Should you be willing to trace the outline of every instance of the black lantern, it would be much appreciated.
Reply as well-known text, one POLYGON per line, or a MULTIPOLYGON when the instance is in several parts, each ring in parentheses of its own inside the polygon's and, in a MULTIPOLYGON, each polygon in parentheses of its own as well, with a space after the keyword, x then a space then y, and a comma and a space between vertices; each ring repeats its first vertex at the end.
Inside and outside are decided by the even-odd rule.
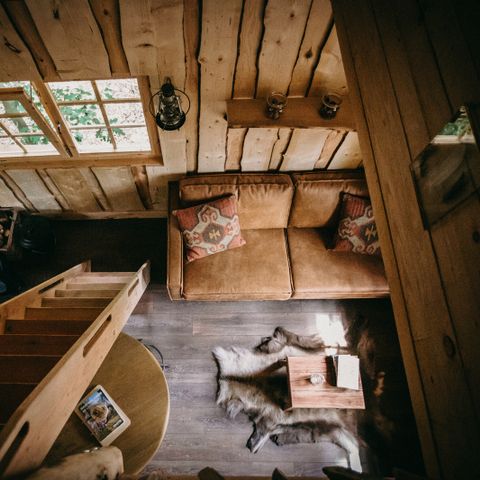
POLYGON ((170 131, 179 129, 184 123, 189 109, 188 107, 187 112, 183 112, 180 98, 175 92, 180 92, 188 99, 190 108, 190 102, 188 96, 182 91, 174 88, 169 77, 167 78, 161 89, 152 96, 150 102, 150 112, 154 117, 157 124, 161 129, 170 131), (158 96, 158 109, 155 113, 152 108, 155 96, 158 96))

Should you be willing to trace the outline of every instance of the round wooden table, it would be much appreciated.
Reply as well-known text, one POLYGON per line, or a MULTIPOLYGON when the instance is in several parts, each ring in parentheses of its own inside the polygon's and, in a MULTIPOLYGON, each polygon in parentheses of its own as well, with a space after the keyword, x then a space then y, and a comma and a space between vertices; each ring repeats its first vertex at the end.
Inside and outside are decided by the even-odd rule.
MULTIPOLYGON (((112 443, 122 451, 125 472, 130 474, 139 473, 149 462, 158 449, 162 441, 167 427, 169 415, 169 395, 167 383, 163 372, 154 356, 138 341, 128 335, 121 333, 95 376, 85 394, 99 384, 103 386, 113 399, 131 420, 131 425, 112 443)), ((57 461, 65 456, 100 446, 75 413, 70 418, 47 456, 46 462, 50 464, 57 461)))

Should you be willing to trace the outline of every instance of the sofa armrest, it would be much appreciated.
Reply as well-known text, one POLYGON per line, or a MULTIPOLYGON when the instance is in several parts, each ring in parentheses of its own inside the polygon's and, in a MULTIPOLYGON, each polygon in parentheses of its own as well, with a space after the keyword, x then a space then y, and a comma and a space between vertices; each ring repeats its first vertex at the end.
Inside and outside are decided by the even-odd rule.
POLYGON ((182 300, 183 275, 183 241, 177 218, 171 212, 179 207, 179 189, 178 182, 169 182, 168 187, 168 229, 167 252, 167 288, 169 295, 172 300, 182 300))

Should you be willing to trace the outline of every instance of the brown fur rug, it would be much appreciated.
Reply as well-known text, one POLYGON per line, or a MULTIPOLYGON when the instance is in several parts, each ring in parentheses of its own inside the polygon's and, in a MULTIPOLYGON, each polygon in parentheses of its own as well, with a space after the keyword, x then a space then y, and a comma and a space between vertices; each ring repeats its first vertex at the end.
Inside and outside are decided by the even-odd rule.
POLYGON ((229 348, 218 347, 212 352, 218 367, 218 379, 217 404, 225 408, 227 414, 231 419, 240 413, 246 414, 253 423, 253 432, 247 442, 247 446, 252 453, 257 453, 270 438, 278 445, 297 443, 311 443, 328 440, 345 450, 351 468, 361 470, 359 448, 367 448, 372 433, 383 442, 388 442, 392 431, 392 423, 382 415, 378 407, 383 388, 384 372, 375 372, 374 345, 368 337, 368 329, 364 323, 357 321, 346 333, 347 344, 345 348, 336 347, 337 353, 356 353, 360 358, 362 379, 367 410, 327 409, 295 409, 284 412, 288 399, 288 390, 286 370, 282 361, 288 356, 295 356, 325 353, 327 345, 321 335, 299 336, 278 326, 271 337, 263 338, 260 344, 253 350, 233 346, 229 348))

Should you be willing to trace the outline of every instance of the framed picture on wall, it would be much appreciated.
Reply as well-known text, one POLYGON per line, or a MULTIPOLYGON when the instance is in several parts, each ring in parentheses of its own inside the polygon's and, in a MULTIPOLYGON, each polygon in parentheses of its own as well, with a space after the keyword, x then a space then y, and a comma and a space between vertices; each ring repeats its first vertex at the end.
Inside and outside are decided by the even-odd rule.
POLYGON ((480 104, 462 106, 453 119, 445 125, 439 133, 412 163, 412 171, 415 182, 419 204, 421 208, 425 228, 429 228, 472 196, 480 194, 480 155, 479 146, 480 104))

